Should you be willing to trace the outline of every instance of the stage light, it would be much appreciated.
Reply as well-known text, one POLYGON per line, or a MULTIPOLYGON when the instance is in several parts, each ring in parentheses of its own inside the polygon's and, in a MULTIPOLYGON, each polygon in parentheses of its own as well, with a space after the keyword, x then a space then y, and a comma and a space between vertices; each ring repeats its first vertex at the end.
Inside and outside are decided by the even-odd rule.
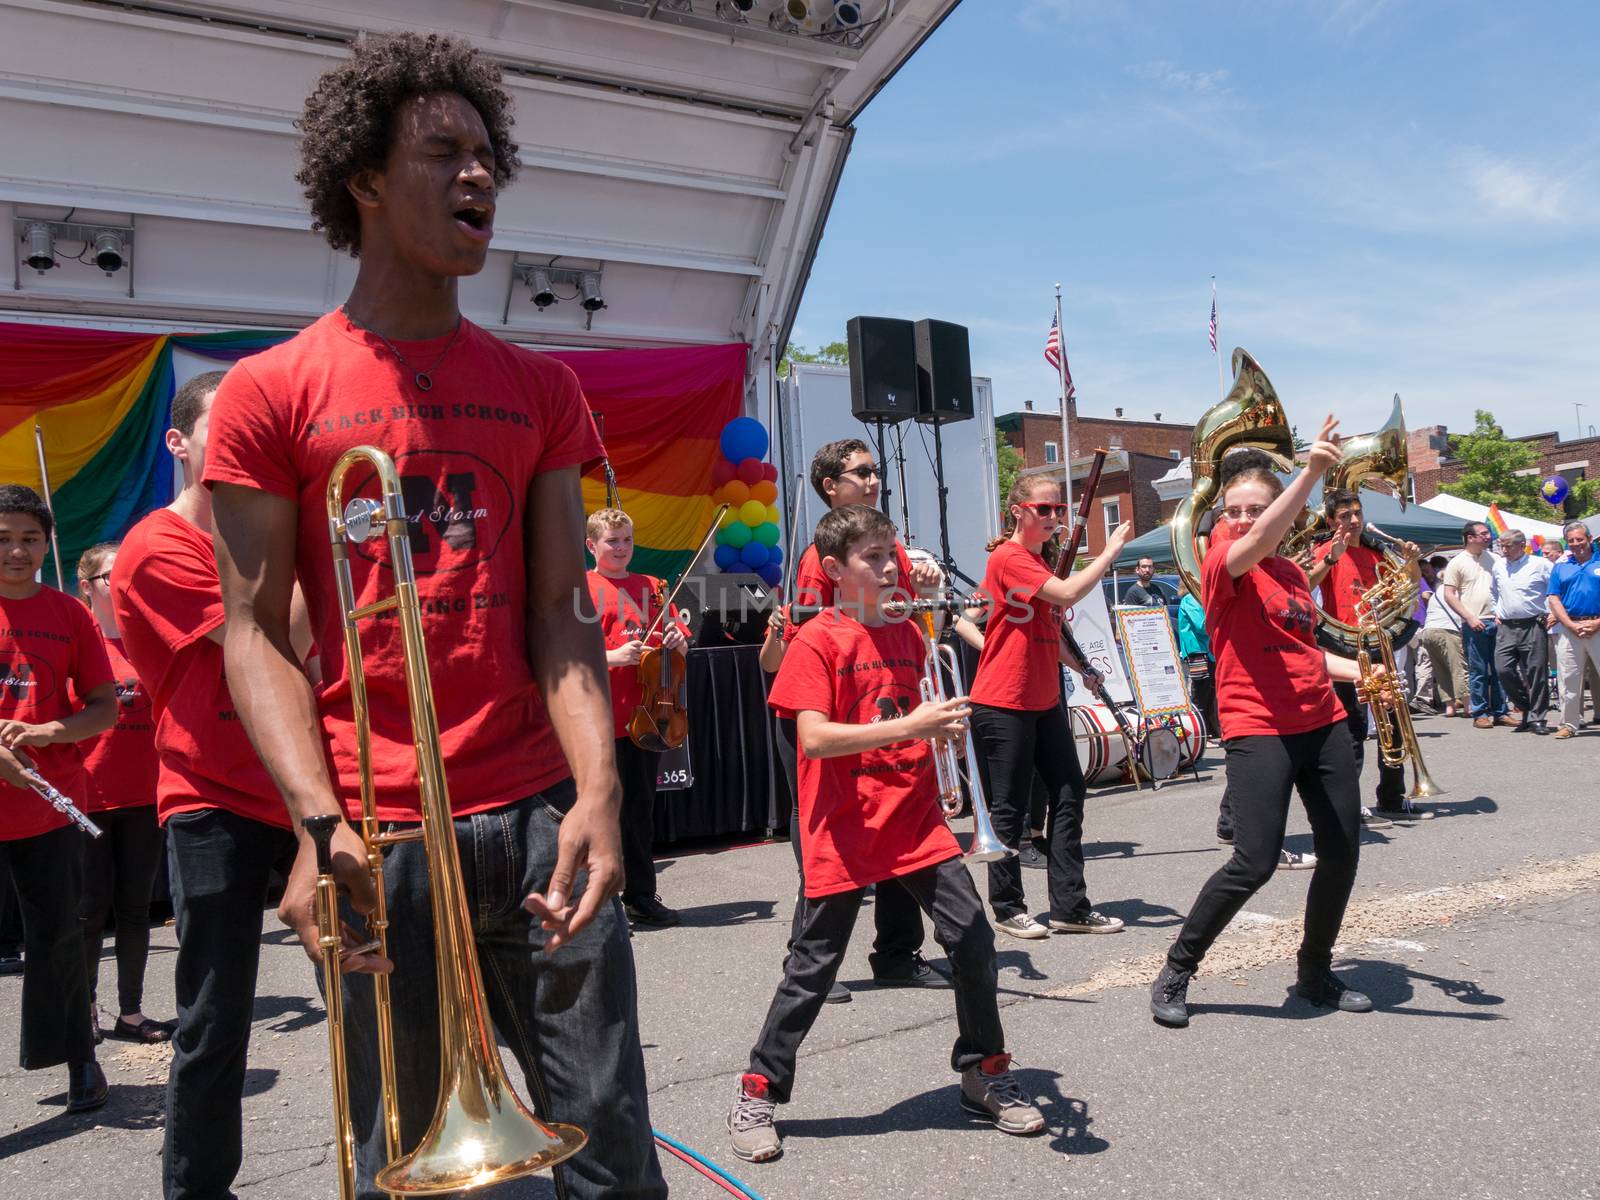
POLYGON ((31 223, 26 226, 23 239, 27 247, 25 259, 26 264, 41 274, 57 265, 53 252, 53 237, 48 225, 41 223, 31 223))
POLYGON ((810 15, 810 0, 782 0, 778 9, 771 15, 770 24, 774 29, 785 30, 797 29, 805 23, 810 15))
POLYGON ((95 265, 109 276, 124 267, 125 261, 124 238, 116 231, 107 229, 98 231, 95 235, 93 241, 95 265))
POLYGON ((585 271, 580 276, 581 306, 585 312, 592 313, 606 307, 601 294, 601 276, 599 272, 585 271))
POLYGON ((715 11, 717 16, 724 21, 731 23, 746 23, 750 12, 755 8, 756 0, 717 0, 715 11))
POLYGON ((539 311, 558 302, 554 292, 549 271, 543 268, 535 268, 531 273, 530 284, 532 302, 539 311))
POLYGON ((824 26, 824 32, 843 32, 856 29, 861 25, 862 19, 861 6, 851 0, 836 0, 832 15, 824 26))

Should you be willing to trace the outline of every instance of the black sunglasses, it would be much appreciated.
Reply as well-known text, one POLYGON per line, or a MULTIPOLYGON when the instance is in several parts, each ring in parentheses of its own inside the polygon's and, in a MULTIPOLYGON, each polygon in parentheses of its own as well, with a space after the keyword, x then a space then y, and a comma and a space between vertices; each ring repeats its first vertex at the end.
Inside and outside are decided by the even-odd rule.
POLYGON ((836 478, 846 475, 851 475, 864 482, 871 479, 881 477, 881 471, 875 466, 859 466, 841 471, 836 478))
POLYGON ((1021 503, 1021 507, 1032 509, 1039 517, 1047 519, 1054 517, 1059 519, 1067 516, 1071 510, 1069 505, 1062 503, 1034 502, 1021 503))

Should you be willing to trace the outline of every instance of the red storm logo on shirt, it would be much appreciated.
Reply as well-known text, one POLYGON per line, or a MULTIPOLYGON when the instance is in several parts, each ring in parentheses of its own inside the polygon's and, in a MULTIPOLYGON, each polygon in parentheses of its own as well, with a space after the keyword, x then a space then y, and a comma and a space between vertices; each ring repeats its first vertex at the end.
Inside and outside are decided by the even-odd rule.
MULTIPOLYGON (((468 570, 493 557, 519 505, 506 476, 486 460, 467 451, 422 450, 396 455, 404 505, 411 528, 410 547, 416 574, 425 575, 468 570)), ((354 548, 357 554, 371 562, 387 561, 387 545, 376 536, 354 548)), ((376 494, 373 476, 367 475, 357 488, 346 489, 347 496, 376 494)))
POLYGON ((29 659, 19 653, 15 657, 8 659, 0 656, 0 697, 12 701, 30 701, 36 704, 42 703, 53 697, 56 691, 54 677, 48 663, 29 659))

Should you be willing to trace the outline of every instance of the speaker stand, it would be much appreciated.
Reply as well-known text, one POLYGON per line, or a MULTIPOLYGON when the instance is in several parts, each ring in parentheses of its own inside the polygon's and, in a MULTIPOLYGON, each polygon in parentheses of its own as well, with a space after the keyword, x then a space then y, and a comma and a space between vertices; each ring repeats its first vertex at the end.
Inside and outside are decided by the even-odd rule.
POLYGON ((900 490, 900 508, 902 520, 900 528, 901 540, 908 543, 915 539, 910 526, 908 499, 904 470, 903 427, 898 424, 894 427, 896 450, 895 454, 897 478, 900 490))
POLYGON ((880 416, 874 419, 875 426, 876 458, 879 470, 880 486, 880 508, 886 517, 890 514, 889 504, 892 492, 888 485, 886 463, 887 465, 884 436, 884 421, 880 416))
POLYGON ((954 561, 950 546, 948 520, 948 492, 942 454, 942 421, 936 419, 932 422, 934 427, 934 462, 937 490, 937 504, 941 553, 941 565, 947 577, 958 576, 973 586, 977 586, 969 577, 959 571, 954 561))

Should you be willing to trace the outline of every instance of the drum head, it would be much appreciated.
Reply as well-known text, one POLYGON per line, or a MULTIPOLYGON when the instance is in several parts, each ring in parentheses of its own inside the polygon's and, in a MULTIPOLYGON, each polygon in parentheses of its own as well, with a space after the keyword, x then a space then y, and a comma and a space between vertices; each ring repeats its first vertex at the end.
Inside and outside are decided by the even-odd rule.
POLYGON ((1182 761, 1182 752, 1178 738, 1170 728, 1161 727, 1147 730, 1139 747, 1140 765, 1153 780, 1164 780, 1176 775, 1182 761))

